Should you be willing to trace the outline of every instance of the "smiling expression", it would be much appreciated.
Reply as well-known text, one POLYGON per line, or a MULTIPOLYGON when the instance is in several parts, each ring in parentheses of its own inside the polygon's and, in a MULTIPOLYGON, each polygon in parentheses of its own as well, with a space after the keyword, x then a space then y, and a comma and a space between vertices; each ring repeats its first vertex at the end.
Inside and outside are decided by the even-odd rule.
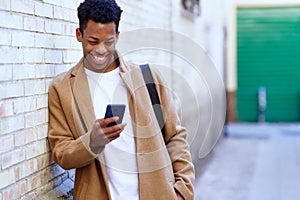
POLYGON ((93 20, 89 20, 82 34, 79 29, 80 28, 76 29, 76 36, 78 41, 82 43, 83 52, 84 56, 84 66, 88 69, 95 72, 101 73, 108 72, 114 69, 119 66, 115 60, 115 56, 116 46, 119 34, 116 31, 116 26, 114 22, 102 24, 103 23, 94 22, 93 20))

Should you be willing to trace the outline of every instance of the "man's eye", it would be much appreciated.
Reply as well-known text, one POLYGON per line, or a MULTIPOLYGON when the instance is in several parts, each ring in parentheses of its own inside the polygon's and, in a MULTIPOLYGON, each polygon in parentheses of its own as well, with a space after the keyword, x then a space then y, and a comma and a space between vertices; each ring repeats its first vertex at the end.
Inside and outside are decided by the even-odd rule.
POLYGON ((95 45, 99 43, 96 41, 89 41, 90 44, 95 45))
POLYGON ((106 41, 104 44, 107 46, 110 46, 115 42, 111 41, 106 41))

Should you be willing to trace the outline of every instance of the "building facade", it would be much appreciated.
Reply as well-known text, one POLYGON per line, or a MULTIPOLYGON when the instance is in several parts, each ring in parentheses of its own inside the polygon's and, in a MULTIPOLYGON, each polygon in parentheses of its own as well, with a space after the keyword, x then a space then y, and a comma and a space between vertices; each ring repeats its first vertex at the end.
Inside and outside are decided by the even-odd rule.
MULTIPOLYGON (((48 119, 47 94, 48 87, 53 77, 73 66, 82 56, 81 45, 76 41, 75 30, 78 25, 76 9, 81 0, 2 0, 0 6, 0 30, 2 34, 0 41, 0 98, 4 112, 0 119, 0 200, 23 199, 33 199, 46 194, 67 182, 72 184, 73 170, 67 171, 63 170, 52 160, 47 138, 48 119)), ((159 41, 159 45, 163 46, 163 51, 148 44, 138 47, 144 47, 139 51, 123 51, 124 55, 138 62, 147 62, 158 64, 165 73, 166 81, 178 99, 183 120, 186 125, 192 129, 194 125, 188 123, 192 117, 200 113, 189 113, 194 107, 190 102, 195 101, 202 116, 206 116, 211 110, 206 110, 206 103, 211 101, 205 98, 198 100, 202 96, 207 96, 214 85, 207 87, 205 77, 198 81, 200 76, 206 73, 213 73, 220 81, 224 75, 223 49, 224 35, 222 17, 218 11, 213 19, 206 10, 214 11, 214 6, 222 10, 221 1, 200 1, 200 12, 195 16, 182 11, 182 2, 169 0, 156 1, 142 0, 117 0, 124 11, 120 28, 121 33, 120 40, 130 38, 131 33, 144 33, 138 37, 144 38, 149 34, 153 41, 159 41), (190 65, 186 68, 187 63, 193 63, 200 64, 197 59, 205 55, 209 54, 213 59, 202 58, 217 70, 210 72, 202 71, 190 65), (190 88, 190 93, 198 98, 190 100, 186 97, 184 83, 190 88), (200 47, 199 54, 192 49, 200 47), (193 69, 199 74, 194 78, 193 69), (181 49, 189 49, 182 53, 181 49), (186 43, 191 44, 187 48, 186 43), (162 38, 160 33, 165 34, 162 38)), ((203 152, 198 149, 194 154, 194 159, 205 155, 215 143, 220 132, 220 126, 215 130, 207 128, 203 135, 207 132, 217 132, 203 152)), ((200 145, 195 140, 200 141, 196 132, 188 138, 192 146, 200 145)), ((201 126, 211 119, 211 117, 198 119, 201 126)), ((65 191, 73 187, 67 184, 65 191)), ((222 101, 219 106, 225 103, 222 101)), ((219 124, 223 124, 221 119, 219 124)))

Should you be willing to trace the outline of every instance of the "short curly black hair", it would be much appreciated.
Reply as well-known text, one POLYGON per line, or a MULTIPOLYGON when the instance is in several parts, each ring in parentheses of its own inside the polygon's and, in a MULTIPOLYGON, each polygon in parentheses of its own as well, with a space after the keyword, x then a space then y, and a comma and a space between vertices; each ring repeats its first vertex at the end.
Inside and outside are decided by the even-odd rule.
POLYGON ((83 34, 83 31, 86 27, 89 20, 93 20, 95 22, 99 22, 104 24, 114 22, 116 25, 116 32, 118 32, 119 24, 119 22, 121 18, 121 14, 123 11, 117 4, 114 0, 86 0, 80 4, 77 10, 78 11, 79 25, 80 32, 83 34))

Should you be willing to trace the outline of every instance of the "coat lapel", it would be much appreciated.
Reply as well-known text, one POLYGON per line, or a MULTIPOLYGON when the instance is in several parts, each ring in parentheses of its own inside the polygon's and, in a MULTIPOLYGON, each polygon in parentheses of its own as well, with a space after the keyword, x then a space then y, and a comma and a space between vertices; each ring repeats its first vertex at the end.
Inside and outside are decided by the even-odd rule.
MULTIPOLYGON (((92 128, 96 118, 95 117, 94 109, 93 108, 91 96, 86 75, 84 71, 84 69, 82 59, 75 67, 73 70, 71 79, 70 80, 76 106, 79 112, 79 117, 80 117, 84 127, 85 131, 86 132, 92 128)), ((78 133, 81 134, 85 134, 83 133, 78 133)))

